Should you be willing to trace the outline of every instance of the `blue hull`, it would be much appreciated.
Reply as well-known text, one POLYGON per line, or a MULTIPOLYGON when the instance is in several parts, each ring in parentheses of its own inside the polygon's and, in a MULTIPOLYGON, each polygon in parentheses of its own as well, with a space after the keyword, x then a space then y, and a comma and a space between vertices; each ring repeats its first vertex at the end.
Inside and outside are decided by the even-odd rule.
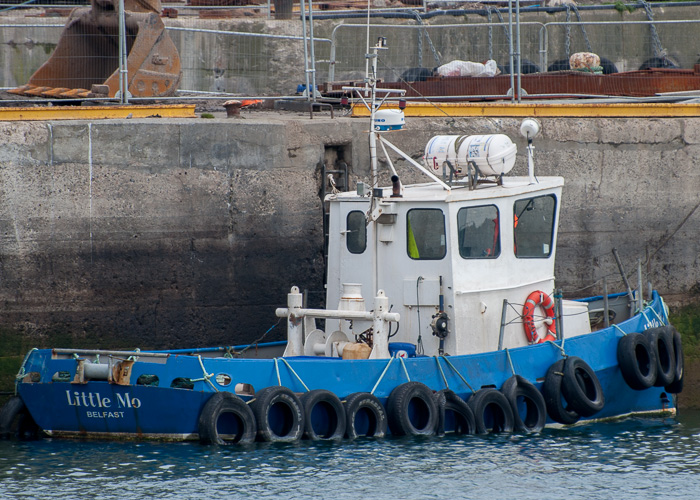
MULTIPOLYGON (((513 373, 523 376, 540 389, 548 368, 562 357, 562 341, 507 350, 463 356, 394 358, 379 360, 342 360, 337 358, 301 357, 266 359, 216 358, 185 354, 180 351, 161 351, 170 355, 159 362, 151 362, 145 357, 133 364, 130 385, 123 386, 101 381, 90 381, 81 385, 55 379, 55 375, 62 372, 63 380, 76 376, 75 359, 54 359, 53 350, 36 350, 29 353, 23 367, 24 379, 18 383, 18 392, 38 426, 51 435, 76 435, 139 438, 196 439, 198 434, 198 418, 205 404, 215 391, 234 391, 237 384, 250 384, 255 392, 270 386, 284 385, 297 393, 326 388, 342 398, 357 392, 373 392, 384 405, 393 388, 410 380, 422 382, 434 391, 449 388, 465 399, 482 387, 500 388, 513 373), (138 377, 156 375, 159 386, 137 385, 138 377), (194 388, 172 388, 170 383, 179 378, 191 379, 194 388), (223 387, 216 382, 216 375, 227 374, 232 382, 223 387), (207 381, 202 366, 211 377, 207 381)), ((615 326, 592 333, 566 339, 563 348, 567 356, 579 356, 595 371, 605 395, 605 406, 592 419, 608 418, 641 412, 657 412, 672 409, 663 386, 639 391, 630 389, 623 378, 617 360, 617 343, 624 334, 643 331, 668 322, 661 298, 657 295, 643 313, 615 326)))

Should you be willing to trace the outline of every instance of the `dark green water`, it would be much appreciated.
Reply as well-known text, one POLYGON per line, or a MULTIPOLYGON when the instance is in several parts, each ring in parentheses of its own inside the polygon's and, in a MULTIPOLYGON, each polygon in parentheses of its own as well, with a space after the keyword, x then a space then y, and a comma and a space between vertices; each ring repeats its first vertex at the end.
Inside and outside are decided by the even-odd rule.
POLYGON ((616 422, 584 425, 568 429, 548 429, 537 435, 502 435, 412 439, 361 440, 335 444, 302 442, 295 445, 257 444, 249 448, 203 446, 193 443, 137 443, 52 440, 33 442, 0 441, 0 498, 125 499, 158 498, 207 499, 241 498, 400 499, 605 499, 700 498, 700 412, 683 412, 675 419, 648 419, 632 418, 616 422))

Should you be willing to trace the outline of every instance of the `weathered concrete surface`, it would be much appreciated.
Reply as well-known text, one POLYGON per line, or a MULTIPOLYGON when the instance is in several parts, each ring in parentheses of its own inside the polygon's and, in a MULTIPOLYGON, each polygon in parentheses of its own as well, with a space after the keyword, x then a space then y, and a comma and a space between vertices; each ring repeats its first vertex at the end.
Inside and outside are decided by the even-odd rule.
MULTIPOLYGON (((276 322, 274 308, 285 304, 285 294, 292 284, 317 292, 309 297, 312 304, 322 299, 322 233, 319 168, 328 151, 342 150, 351 168, 351 186, 369 176, 365 120, 289 114, 285 116, 262 112, 239 119, 133 120, 86 122, 0 123, 0 322, 4 336, 23 336, 23 346, 169 347, 233 344, 255 340, 276 322)), ((638 259, 648 259, 649 280, 672 301, 691 300, 700 290, 697 236, 700 231, 699 188, 700 118, 668 119, 575 119, 542 119, 544 133, 536 142, 537 175, 561 175, 566 179, 557 260, 558 285, 571 295, 600 293, 602 278, 609 275, 611 287, 622 289, 611 251, 616 246, 629 273, 634 270, 638 259)), ((405 131, 391 134, 392 141, 419 159, 427 139, 436 134, 506 133, 518 142, 520 153, 515 173, 525 174, 524 144, 518 133, 519 119, 425 119, 411 119, 405 131)), ((395 163, 405 182, 417 177, 402 160, 395 163)), ((281 338, 284 329, 278 328, 268 338, 281 338)))
POLYGON ((332 134, 340 137, 341 123, 251 123, 247 121, 186 121, 171 123, 154 120, 121 122, 0 124, 0 172, 0 294, 3 303, 0 325, 21 330, 41 344, 51 344, 51 332, 57 329, 77 342, 86 337, 90 344, 171 347, 189 344, 226 344, 253 340, 276 322, 273 308, 285 302, 284 295, 292 280, 303 288, 320 286, 322 270, 319 187, 315 169, 332 134))

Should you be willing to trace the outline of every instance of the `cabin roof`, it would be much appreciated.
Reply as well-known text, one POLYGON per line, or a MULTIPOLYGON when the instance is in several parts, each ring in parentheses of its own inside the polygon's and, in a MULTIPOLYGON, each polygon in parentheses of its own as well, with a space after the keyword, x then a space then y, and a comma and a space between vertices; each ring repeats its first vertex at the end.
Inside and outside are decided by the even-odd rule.
MULTIPOLYGON (((529 177, 503 177, 503 185, 488 183, 478 185, 476 189, 470 190, 465 183, 453 183, 452 189, 447 190, 435 182, 407 185, 403 186, 403 196, 399 198, 389 198, 392 191, 392 187, 382 187, 385 197, 394 202, 413 202, 422 201, 447 203, 476 200, 484 200, 509 197, 529 193, 533 193, 563 186, 565 180, 561 177, 552 176, 550 177, 539 177, 536 183, 530 183, 529 177)), ((368 196, 360 196, 354 191, 328 195, 326 199, 332 201, 348 202, 366 200, 368 196)))

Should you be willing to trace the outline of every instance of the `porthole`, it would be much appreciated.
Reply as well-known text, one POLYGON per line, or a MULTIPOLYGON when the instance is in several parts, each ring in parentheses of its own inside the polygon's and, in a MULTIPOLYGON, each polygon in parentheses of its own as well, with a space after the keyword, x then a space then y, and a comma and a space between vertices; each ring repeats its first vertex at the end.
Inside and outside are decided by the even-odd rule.
POLYGON ((68 371, 57 371, 52 377, 52 382, 70 382, 71 378, 70 372, 68 371))
POLYGON ((239 383, 235 385, 235 394, 245 396, 255 396, 255 391, 253 385, 246 383, 239 383))
POLYGON ((137 385, 152 386, 159 386, 159 378, 157 375, 149 374, 143 374, 138 377, 137 381, 137 385))
POLYGON ((171 384, 171 388, 176 388, 187 389, 191 390, 194 388, 194 384, 190 378, 182 377, 178 377, 173 380, 171 384))

